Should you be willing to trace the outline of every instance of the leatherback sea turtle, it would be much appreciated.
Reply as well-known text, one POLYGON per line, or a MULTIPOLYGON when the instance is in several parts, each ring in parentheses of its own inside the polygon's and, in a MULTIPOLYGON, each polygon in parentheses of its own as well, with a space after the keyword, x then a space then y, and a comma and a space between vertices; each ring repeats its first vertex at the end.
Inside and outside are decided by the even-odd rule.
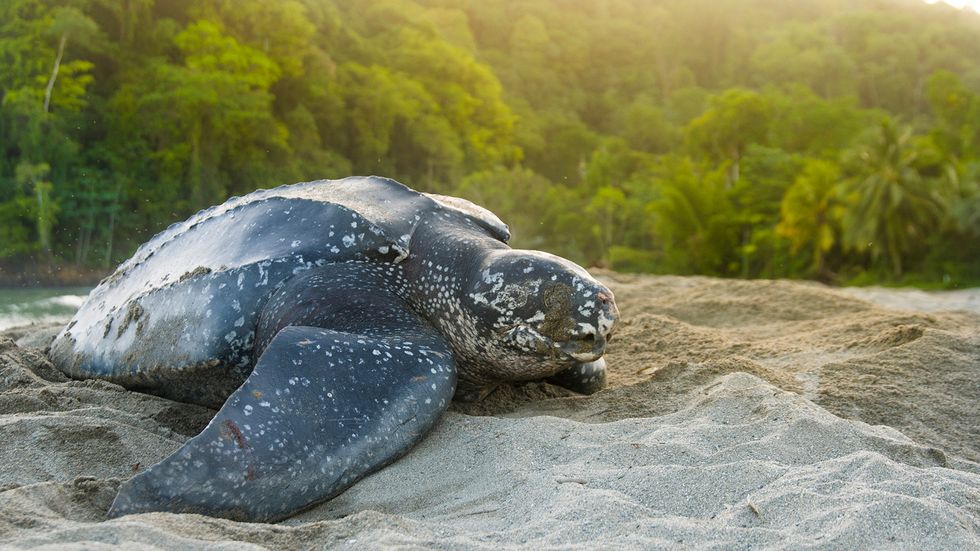
POLYGON ((49 357, 72 378, 99 378, 178 400, 221 407, 209 425, 172 455, 122 484, 109 516, 155 511, 192 512, 251 521, 278 520, 340 493, 361 478, 404 454, 430 429, 454 396, 479 397, 501 381, 549 380, 582 393, 595 392, 605 381, 604 347, 618 315, 612 292, 575 263, 546 253, 510 249, 508 228, 492 213, 463 199, 418 193, 392 180, 376 177, 355 177, 261 190, 202 211, 155 236, 90 293, 78 313, 52 344, 49 357))

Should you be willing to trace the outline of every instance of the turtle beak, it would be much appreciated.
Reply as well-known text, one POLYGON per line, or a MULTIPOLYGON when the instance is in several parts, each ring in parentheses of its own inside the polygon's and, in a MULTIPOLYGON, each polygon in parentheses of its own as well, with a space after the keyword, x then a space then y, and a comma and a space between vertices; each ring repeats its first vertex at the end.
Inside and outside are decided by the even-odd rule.
POLYGON ((600 333, 598 334, 593 331, 586 331, 564 342, 559 346, 561 350, 571 357, 578 361, 585 363, 591 362, 599 359, 604 354, 606 345, 608 338, 600 333))

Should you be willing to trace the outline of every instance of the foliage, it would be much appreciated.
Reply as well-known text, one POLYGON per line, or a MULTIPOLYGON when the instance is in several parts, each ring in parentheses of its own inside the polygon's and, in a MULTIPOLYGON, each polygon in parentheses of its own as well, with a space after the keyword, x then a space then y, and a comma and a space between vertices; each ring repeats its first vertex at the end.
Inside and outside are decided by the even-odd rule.
POLYGON ((926 236, 935 228, 939 227, 948 211, 941 178, 929 178, 924 172, 921 163, 925 145, 913 141, 911 127, 900 127, 886 118, 868 140, 853 151, 848 167, 853 176, 841 184, 845 195, 843 240, 850 249, 868 254, 873 261, 881 260, 887 263, 895 276, 902 276, 906 258, 926 243, 926 236))
POLYGON ((488 207, 511 225, 516 246, 542 248, 580 261, 625 270, 746 277, 812 277, 835 281, 899 281, 950 286, 980 283, 980 19, 939 5, 890 0, 784 2, 780 0, 629 0, 557 3, 552 0, 280 0, 6 0, 0 3, 0 259, 109 267, 166 225, 231 195, 299 180, 372 173, 390 176, 427 191, 460 194, 488 207))
POLYGON ((792 253, 796 254, 809 252, 811 260, 808 267, 810 274, 820 276, 825 269, 825 259, 837 243, 837 237, 840 232, 840 207, 837 203, 835 195, 838 183, 841 181, 840 170, 836 164, 818 159, 810 159, 781 200, 781 220, 777 227, 778 234, 790 240, 792 253))

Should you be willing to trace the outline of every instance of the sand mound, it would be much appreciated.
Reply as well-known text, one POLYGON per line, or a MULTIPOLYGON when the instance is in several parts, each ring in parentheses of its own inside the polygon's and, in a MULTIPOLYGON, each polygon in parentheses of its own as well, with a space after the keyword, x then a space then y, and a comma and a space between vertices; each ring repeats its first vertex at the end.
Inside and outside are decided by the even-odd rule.
MULTIPOLYGON (((663 414, 676 406, 675 396, 725 373, 746 372, 761 378, 782 389, 798 393, 840 416, 895 427, 922 443, 937 447, 976 462, 980 460, 980 333, 980 313, 963 310, 925 312, 881 306, 854 296, 855 290, 834 290, 818 284, 781 281, 737 281, 701 278, 633 276, 608 273, 602 278, 615 292, 624 316, 607 356, 610 367, 610 389, 585 401, 573 398, 541 402, 541 398, 563 395, 540 383, 505 389, 478 406, 456 406, 469 414, 548 414, 597 421, 663 414)), ((937 294, 937 303, 952 307, 973 304, 980 292, 937 294)), ((885 296, 890 306, 900 305, 900 292, 892 291, 885 296)), ((911 305, 921 304, 923 292, 913 290, 911 305)), ((875 299, 884 291, 875 289, 868 294, 875 299)))
POLYGON ((131 392, 103 382, 65 380, 33 345, 44 345, 50 330, 13 333, 25 347, 0 336, 0 496, 0 546, 105 549, 113 545, 173 548, 245 549, 376 548, 383 545, 437 548, 563 547, 826 547, 977 548, 980 540, 980 417, 980 315, 968 312, 895 310, 814 284, 606 275, 625 314, 609 355, 611 388, 586 399, 542 383, 501 388, 478 406, 456 404, 433 433, 405 458, 364 480, 334 500, 279 524, 246 524, 192 515, 149 514, 102 521, 118 485, 134 472, 168 455, 206 423, 211 411, 131 392))

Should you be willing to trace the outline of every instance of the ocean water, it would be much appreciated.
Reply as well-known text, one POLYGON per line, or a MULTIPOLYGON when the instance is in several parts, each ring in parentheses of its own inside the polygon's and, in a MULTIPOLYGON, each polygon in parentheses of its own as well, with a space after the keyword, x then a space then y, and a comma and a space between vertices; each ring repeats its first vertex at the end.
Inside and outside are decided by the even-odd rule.
POLYGON ((78 288, 40 288, 18 289, 0 289, 0 330, 33 323, 43 323, 68 320, 81 305, 90 289, 86 287, 78 288))

